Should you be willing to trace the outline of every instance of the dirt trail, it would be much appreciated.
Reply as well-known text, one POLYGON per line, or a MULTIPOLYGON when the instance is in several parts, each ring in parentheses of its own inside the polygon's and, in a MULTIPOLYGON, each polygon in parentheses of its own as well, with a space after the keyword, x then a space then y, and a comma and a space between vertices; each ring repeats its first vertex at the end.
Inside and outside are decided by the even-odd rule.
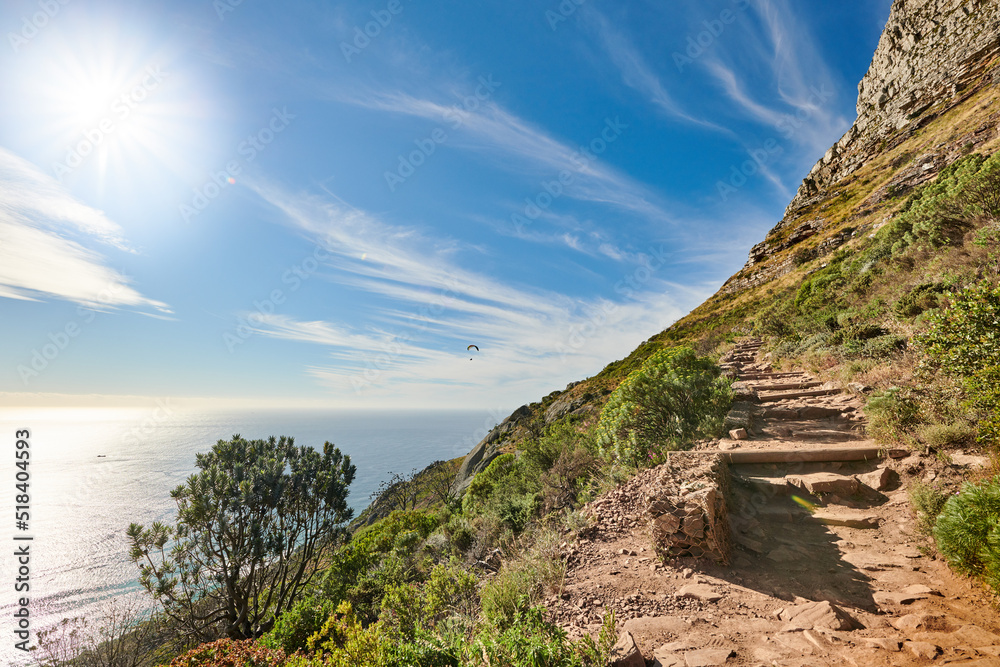
POLYGON ((864 437, 863 398, 799 373, 774 373, 759 356, 759 341, 745 341, 723 359, 723 365, 740 378, 739 391, 746 434, 705 444, 702 448, 731 456, 729 511, 732 547, 729 565, 682 557, 662 565, 654 552, 644 496, 657 470, 647 471, 587 506, 597 523, 563 546, 568 565, 562 593, 545 600, 552 617, 573 635, 595 631, 607 609, 614 609, 620 628, 630 632, 648 665, 688 667, 719 665, 815 666, 854 665, 867 667, 939 664, 974 666, 1000 666, 1000 616, 979 588, 953 575, 942 561, 926 556, 928 541, 917 533, 905 487, 909 479, 957 479, 980 458, 955 454, 950 465, 936 458, 897 452, 883 459, 836 460, 878 448, 864 437), (748 457, 776 459, 769 463, 740 463, 748 457))

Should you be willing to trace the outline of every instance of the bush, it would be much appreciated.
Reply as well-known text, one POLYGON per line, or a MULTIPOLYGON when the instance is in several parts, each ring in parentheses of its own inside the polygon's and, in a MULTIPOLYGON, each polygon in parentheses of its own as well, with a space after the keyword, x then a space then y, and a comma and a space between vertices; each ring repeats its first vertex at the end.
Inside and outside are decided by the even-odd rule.
POLYGON ((964 444, 974 436, 974 429, 965 423, 953 423, 951 424, 933 424, 922 427, 918 430, 918 439, 929 447, 940 448, 964 444))
POLYGON ((308 638, 321 629, 329 616, 336 608, 336 603, 330 600, 323 600, 312 597, 308 597, 299 601, 293 608, 278 618, 272 630, 261 639, 261 645, 271 649, 281 649, 287 655, 306 649, 308 638))
POLYGON ((920 411, 919 405, 899 388, 894 387, 877 393, 870 397, 864 408, 868 421, 868 432, 877 439, 884 442, 892 442, 905 441, 907 437, 907 430, 917 422, 920 411))
POLYGON ((996 446, 1000 441, 1000 319, 1000 287, 983 283, 972 286, 952 295, 952 303, 948 308, 932 317, 930 329, 916 340, 927 356, 921 365, 921 372, 936 371, 961 381, 964 386, 967 399, 965 405, 979 422, 979 440, 985 444, 996 446))
POLYGON ((908 489, 911 504, 917 517, 917 527, 919 532, 925 535, 931 536, 936 521, 945 503, 948 499, 948 495, 935 487, 915 480, 908 489))
POLYGON ((951 567, 962 574, 984 577, 996 590, 1000 591, 1000 477, 976 483, 965 483, 958 494, 948 499, 934 525, 933 534, 939 549, 951 567))
POLYGON ((648 359, 639 369, 628 376, 611 395, 601 414, 598 429, 598 442, 604 454, 633 465, 650 465, 657 462, 664 452, 688 447, 697 437, 713 437, 719 433, 732 400, 732 392, 728 380, 720 376, 720 370, 711 359, 697 356, 691 348, 681 347, 661 350, 648 359))
POLYGON ((495 487, 502 484, 514 471, 516 463, 516 456, 510 452, 498 456, 483 470, 474 476, 463 498, 463 511, 468 514, 475 514, 477 507, 485 502, 493 492, 495 487))
POLYGON ((241 640, 222 639, 214 642, 204 644, 176 658, 170 663, 170 667, 282 667, 287 662, 282 650, 268 649, 254 640, 241 640))

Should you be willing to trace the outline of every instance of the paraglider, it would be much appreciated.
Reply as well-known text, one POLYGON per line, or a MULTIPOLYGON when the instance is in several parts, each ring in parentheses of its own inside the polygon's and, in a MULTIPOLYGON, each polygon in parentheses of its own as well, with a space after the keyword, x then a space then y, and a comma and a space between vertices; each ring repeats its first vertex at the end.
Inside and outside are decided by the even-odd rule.
MULTIPOLYGON (((478 353, 479 351, 479 350, 478 346, 474 345, 470 345, 467 347, 467 351, 472 351, 470 350, 475 349, 478 353)), ((470 362, 472 360, 471 356, 470 358, 470 362)))

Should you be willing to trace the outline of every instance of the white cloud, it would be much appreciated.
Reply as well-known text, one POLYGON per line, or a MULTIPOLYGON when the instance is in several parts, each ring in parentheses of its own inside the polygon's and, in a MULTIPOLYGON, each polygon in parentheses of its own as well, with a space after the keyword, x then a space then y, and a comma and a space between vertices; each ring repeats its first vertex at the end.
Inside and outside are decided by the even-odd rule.
POLYGON ((729 130, 700 118, 695 117, 684 111, 680 104, 669 94, 661 80, 626 36, 614 28, 608 20, 597 11, 592 9, 584 13, 597 35, 605 52, 620 72, 624 84, 646 96, 651 103, 666 117, 680 120, 716 131, 730 134, 729 130))
POLYGON ((0 147, 0 297, 35 300, 54 297, 97 308, 130 307, 140 309, 151 308, 162 313, 170 313, 166 304, 147 298, 130 286, 128 277, 106 266, 101 256, 83 245, 84 241, 94 241, 127 251, 119 227, 101 212, 77 201, 54 180, 26 161, 0 147))
POLYGON ((413 403, 473 399, 477 390, 514 402, 529 392, 549 391, 569 381, 595 373, 610 359, 620 358, 644 340, 667 326, 713 291, 670 284, 653 273, 630 297, 615 301, 600 298, 576 299, 556 292, 526 289, 460 266, 453 243, 436 241, 409 229, 388 225, 335 199, 310 195, 291 195, 273 186, 257 186, 258 193, 285 213, 296 227, 330 254, 328 278, 373 296, 366 321, 350 326, 323 321, 257 314, 251 319, 258 334, 280 339, 320 345, 328 350, 329 362, 312 364, 303 371, 332 390, 345 402, 370 403, 392 399, 413 403), (472 342, 482 350, 470 359, 464 349, 472 342), (380 245, 368 243, 378 237, 380 245))
MULTIPOLYGON (((538 177, 538 193, 542 192, 542 180, 553 182, 564 169, 572 174, 573 182, 565 188, 565 196, 584 201, 600 203, 632 212, 656 221, 669 221, 671 217, 658 202, 660 196, 628 176, 603 163, 598 156, 562 142, 506 110, 494 101, 484 101, 478 109, 456 113, 455 107, 397 92, 368 91, 360 94, 346 95, 338 91, 335 96, 340 101, 386 112, 413 116, 440 123, 452 133, 465 138, 466 144, 452 141, 451 145, 516 159, 516 164, 502 164, 523 174, 526 167, 538 177), (461 124, 456 127, 446 123, 446 119, 461 119, 461 124)), ((630 130, 616 115, 595 119, 594 134, 585 142, 621 140, 630 130)))

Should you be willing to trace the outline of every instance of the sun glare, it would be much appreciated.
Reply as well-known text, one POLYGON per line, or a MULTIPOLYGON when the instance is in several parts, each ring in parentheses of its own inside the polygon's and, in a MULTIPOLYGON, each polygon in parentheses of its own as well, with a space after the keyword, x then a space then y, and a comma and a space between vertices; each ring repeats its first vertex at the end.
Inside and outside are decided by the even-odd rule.
POLYGON ((91 185, 101 192, 113 185, 120 190, 165 170, 177 172, 183 170, 187 151, 198 144, 198 123, 191 120, 199 114, 199 103, 193 103, 189 83, 177 69, 179 54, 176 47, 121 25, 115 25, 95 19, 67 26, 65 33, 54 29, 46 34, 46 48, 36 50, 30 67, 19 68, 24 112, 29 113, 32 139, 48 147, 52 174, 59 180, 91 185))

